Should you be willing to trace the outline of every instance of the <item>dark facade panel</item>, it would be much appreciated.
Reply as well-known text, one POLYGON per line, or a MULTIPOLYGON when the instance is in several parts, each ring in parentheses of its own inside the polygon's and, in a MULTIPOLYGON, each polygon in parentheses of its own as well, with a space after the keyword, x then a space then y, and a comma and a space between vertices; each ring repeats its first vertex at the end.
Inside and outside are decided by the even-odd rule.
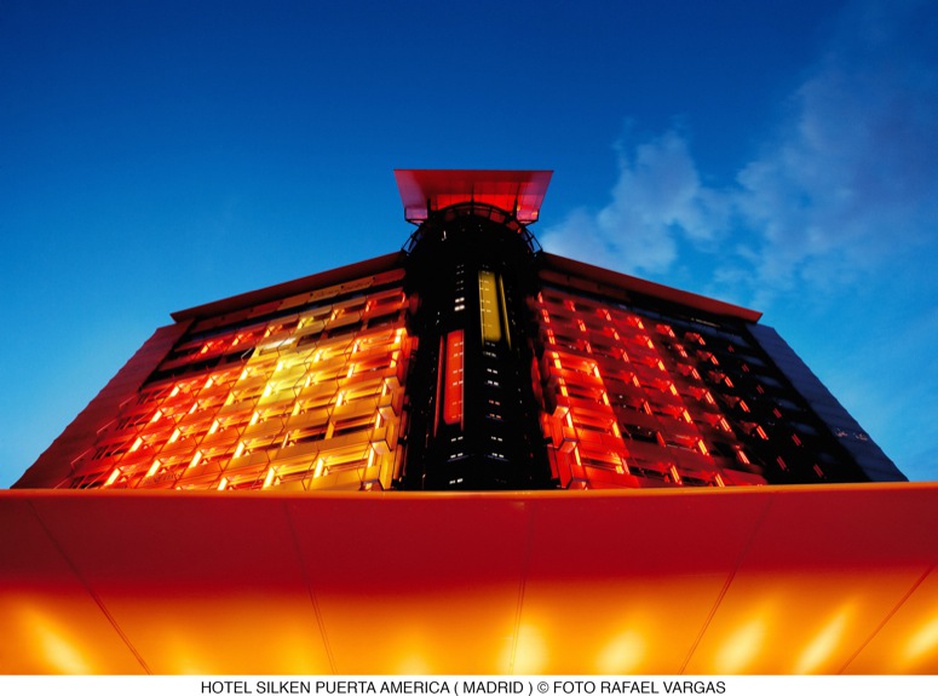
POLYGON ((908 480, 854 419, 773 328, 761 325, 751 325, 750 332, 798 391, 807 401, 814 411, 872 481, 904 481, 908 480))

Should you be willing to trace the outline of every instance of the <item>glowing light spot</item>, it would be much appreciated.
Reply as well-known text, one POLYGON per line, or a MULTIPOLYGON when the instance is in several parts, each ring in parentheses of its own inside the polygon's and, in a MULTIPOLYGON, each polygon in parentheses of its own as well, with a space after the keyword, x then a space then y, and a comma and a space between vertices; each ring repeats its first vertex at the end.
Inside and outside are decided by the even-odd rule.
POLYGON ((403 657, 397 664, 397 673, 404 675, 421 675, 434 673, 432 667, 428 660, 421 655, 417 654, 411 654, 403 657))
POLYGON ((509 664, 509 673, 516 674, 534 674, 541 673, 546 668, 548 660, 547 642, 539 629, 529 624, 522 624, 519 628, 517 638, 514 645, 509 644, 508 649, 511 653, 505 662, 509 664))
POLYGON ((52 633, 45 633, 41 639, 43 646, 43 653, 50 664, 58 671, 64 674, 89 674, 92 670, 79 651, 77 647, 60 636, 52 633))
POLYGON ((42 656, 51 673, 75 675, 84 674, 92 674, 96 671, 81 651, 80 644, 70 638, 65 632, 53 619, 51 615, 37 608, 28 608, 21 611, 22 625, 33 635, 35 652, 42 656))
POLYGON ((795 668, 796 673, 806 674, 818 671, 835 650, 840 642, 848 623, 851 608, 846 607, 831 619, 819 632, 802 653, 795 668))
POLYGON ((734 674, 743 672, 753 661, 757 657, 764 642, 766 634, 766 623, 764 619, 758 618, 747 623, 742 626, 726 640, 717 654, 714 666, 714 673, 734 674))
POLYGON ((906 660, 910 662, 919 660, 927 654, 938 649, 938 616, 935 616, 913 635, 906 646, 905 653, 906 660))
POLYGON ((597 656, 597 672, 608 674, 620 674, 636 672, 639 667, 646 652, 646 644, 644 638, 635 631, 627 631, 615 637, 597 656))

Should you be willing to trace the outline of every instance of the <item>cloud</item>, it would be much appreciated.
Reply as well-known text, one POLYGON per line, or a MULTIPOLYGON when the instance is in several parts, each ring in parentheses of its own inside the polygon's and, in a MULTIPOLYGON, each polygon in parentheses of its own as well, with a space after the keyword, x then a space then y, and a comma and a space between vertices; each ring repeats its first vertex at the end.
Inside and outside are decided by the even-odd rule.
POLYGON ((619 147, 619 178, 612 192, 612 202, 594 214, 584 209, 573 210, 561 224, 548 228, 541 241, 547 250, 603 265, 614 265, 622 271, 664 272, 675 260, 678 254, 677 241, 681 236, 703 242, 714 235, 712 208, 720 206, 720 198, 702 186, 697 170, 689 151, 686 138, 672 130, 627 152, 624 147, 619 147))
POLYGON ((898 252, 930 242, 933 236, 931 222, 938 211, 938 133, 933 126, 938 120, 938 60, 933 49, 917 50, 911 38, 927 20, 921 3, 892 6, 888 14, 877 4, 864 3, 847 11, 834 46, 792 98, 794 117, 782 126, 780 136, 764 146, 762 153, 739 172, 733 202, 746 226, 758 234, 759 246, 754 270, 757 283, 785 289, 797 281, 819 282, 837 276, 849 281, 898 252))
POLYGON ((682 245, 712 257, 708 272, 711 288, 732 287, 732 293, 763 304, 774 296, 799 287, 846 286, 857 282, 889 260, 935 250, 938 200, 938 48, 930 38, 938 34, 938 16, 926 2, 859 2, 846 9, 828 50, 788 101, 788 114, 731 181, 721 188, 704 185, 685 134, 675 129, 630 148, 619 147, 619 177, 608 205, 596 213, 580 209, 542 236, 545 248, 629 272, 665 273, 680 261, 682 245))

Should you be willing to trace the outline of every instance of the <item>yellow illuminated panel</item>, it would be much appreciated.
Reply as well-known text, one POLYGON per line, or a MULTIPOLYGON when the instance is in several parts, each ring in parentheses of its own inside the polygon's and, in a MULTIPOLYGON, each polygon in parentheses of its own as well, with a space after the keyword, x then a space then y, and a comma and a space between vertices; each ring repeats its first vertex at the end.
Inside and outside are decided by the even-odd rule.
POLYGON ((483 342, 498 343, 502 338, 498 291, 496 277, 493 272, 482 270, 479 274, 480 316, 483 342))
POLYGON ((215 319, 197 323, 158 369, 154 379, 139 392, 137 400, 125 406, 117 419, 101 432, 94 447, 77 461, 74 476, 61 487, 87 488, 272 489, 386 489, 399 474, 403 454, 397 440, 404 424, 403 397, 410 342, 404 323, 405 300, 398 272, 395 283, 383 283, 379 291, 342 297, 348 286, 328 288, 258 309, 258 320, 218 327, 215 319))

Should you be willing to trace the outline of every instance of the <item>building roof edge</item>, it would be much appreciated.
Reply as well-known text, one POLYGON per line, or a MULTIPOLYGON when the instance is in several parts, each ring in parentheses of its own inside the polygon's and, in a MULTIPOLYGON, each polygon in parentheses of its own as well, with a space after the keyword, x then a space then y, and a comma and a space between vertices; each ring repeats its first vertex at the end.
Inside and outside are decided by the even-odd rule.
POLYGON ((539 256, 544 269, 582 278, 594 284, 609 286, 673 303, 682 304, 715 315, 733 317, 754 323, 758 322, 762 316, 761 312, 716 299, 657 283, 546 252, 541 252, 539 256))
POLYGON ((367 275, 384 272, 401 266, 405 254, 401 250, 381 256, 240 294, 170 313, 173 320, 177 322, 223 314, 320 288, 367 275))

